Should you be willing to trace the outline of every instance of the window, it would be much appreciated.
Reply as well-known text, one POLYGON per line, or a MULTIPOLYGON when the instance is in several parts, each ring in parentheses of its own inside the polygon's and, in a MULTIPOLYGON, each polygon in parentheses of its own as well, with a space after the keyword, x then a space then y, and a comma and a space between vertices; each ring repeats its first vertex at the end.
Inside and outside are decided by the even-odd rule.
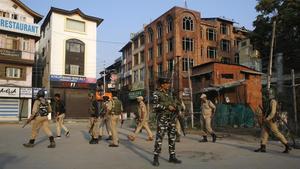
POLYGON ((200 56, 203 57, 203 46, 201 44, 200 52, 200 56))
POLYGON ((161 57, 163 53, 163 46, 161 42, 159 45, 158 43, 158 57, 161 57))
POLYGON ((145 72, 144 70, 146 69, 142 68, 140 70, 140 81, 144 81, 145 79, 144 80, 145 72))
POLYGON ((149 78, 152 79, 154 78, 153 67, 154 66, 150 66, 149 69, 149 78))
POLYGON ((148 37, 149 43, 153 42, 153 30, 150 28, 148 28, 148 37))
POLYGON ((132 73, 134 74, 133 82, 137 82, 138 80, 138 70, 136 70, 132 73))
POLYGON ((140 63, 144 63, 145 59, 144 55, 144 51, 141 51, 140 54, 140 63))
POLYGON ((158 64, 158 75, 161 76, 163 75, 163 65, 162 64, 158 64))
POLYGON ((241 44, 241 47, 243 47, 247 45, 247 41, 243 41, 241 44))
POLYGON ((227 52, 231 51, 230 50, 230 42, 231 41, 222 39, 220 43, 221 43, 221 50, 227 52))
POLYGON ((231 62, 230 58, 226 57, 222 57, 221 62, 221 63, 230 64, 231 62))
POLYGON ((138 39, 135 39, 134 42, 134 49, 137 49, 138 47, 138 39))
POLYGON ((140 45, 144 45, 145 41, 145 39, 144 34, 140 36, 140 45))
POLYGON ((25 39, 24 37, 23 42, 23 51, 31 52, 29 51, 31 51, 30 46, 30 40, 29 39, 25 39))
POLYGON ((162 29, 162 25, 163 24, 159 23, 157 25, 157 38, 160 39, 162 38, 163 28, 162 29))
POLYGON ((11 14, 11 19, 18 20, 18 15, 16 14, 11 14))
POLYGON ((69 30, 81 32, 85 32, 85 22, 80 21, 67 18, 66 23, 66 28, 69 30))
POLYGON ((215 59, 216 58, 216 54, 217 50, 215 47, 208 47, 207 50, 207 57, 213 59, 215 59))
POLYGON ((5 71, 6 71, 6 77, 9 78, 21 78, 21 70, 22 69, 18 68, 7 67, 5 71))
POLYGON ((19 50, 20 50, 19 44, 20 46, 20 41, 17 37, 11 36, 7 36, 6 39, 6 49, 19 50))
POLYGON ((194 40, 191 38, 184 37, 183 39, 182 37, 182 49, 185 51, 193 51, 194 47, 194 40))
POLYGON ((77 39, 70 39, 66 41, 65 68, 65 74, 78 75, 84 75, 85 59, 84 54, 85 56, 85 44, 81 41, 77 39))
POLYGON ((173 31, 173 21, 172 17, 169 16, 167 20, 168 28, 167 29, 168 34, 169 33, 173 31))
POLYGON ((171 39, 168 39, 168 52, 172 52, 173 50, 173 38, 169 38, 171 39))
POLYGON ((148 56, 149 60, 152 60, 153 58, 153 48, 149 48, 148 51, 148 56))
POLYGON ((221 34, 228 35, 228 26, 227 25, 222 23, 220 27, 220 30, 221 34))
POLYGON ((10 14, 9 13, 4 11, 0 11, 0 17, 2 17, 9 18, 10 14))
POLYGON ((189 68, 191 69, 193 66, 193 59, 190 59, 190 62, 188 62, 188 58, 182 58, 182 71, 188 71, 188 67, 189 68), (190 63, 190 65, 187 64, 190 63))
POLYGON ((234 59, 236 64, 239 64, 239 54, 237 52, 235 55, 235 59, 234 59))
POLYGON ((207 40, 214 41, 216 41, 216 30, 214 29, 209 28, 208 30, 207 28, 206 37, 207 35, 207 40))
POLYGON ((172 72, 174 68, 174 60, 172 59, 168 61, 168 72, 172 72))
POLYGON ((221 77, 225 79, 233 79, 233 74, 221 74, 221 77))
POLYGON ((138 58, 138 54, 135 54, 134 57, 134 64, 133 62, 134 66, 135 66, 139 64, 138 58))
POLYGON ((193 21, 191 17, 184 17, 183 20, 183 30, 192 31, 193 31, 193 28, 194 24, 193 26, 193 21))

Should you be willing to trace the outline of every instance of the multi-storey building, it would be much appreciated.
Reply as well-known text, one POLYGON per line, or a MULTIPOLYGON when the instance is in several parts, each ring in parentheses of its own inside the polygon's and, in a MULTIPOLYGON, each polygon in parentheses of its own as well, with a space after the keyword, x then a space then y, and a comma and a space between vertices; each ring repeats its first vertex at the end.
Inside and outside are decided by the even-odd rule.
POLYGON ((89 116, 85 113, 88 107, 87 93, 96 86, 96 50, 97 34, 96 30, 103 20, 103 19, 84 14, 80 9, 66 10, 52 7, 48 13, 44 21, 41 26, 41 39, 39 45, 39 54, 43 67, 42 87, 48 88, 51 97, 56 93, 60 93, 65 103, 67 112, 66 117, 77 118, 89 116))
POLYGON ((156 80, 158 76, 164 76, 168 75, 173 81, 173 88, 175 89, 175 93, 182 94, 189 86, 188 81, 189 69, 194 66, 213 61, 218 61, 226 63, 234 63, 235 59, 235 55, 238 51, 238 45, 241 40, 245 38, 245 32, 233 27, 234 21, 222 18, 201 18, 200 12, 180 7, 174 7, 162 15, 149 24, 145 26, 144 30, 145 34, 145 54, 147 62, 146 63, 148 72, 147 77, 152 80, 149 83, 151 90, 156 89, 156 80))
POLYGON ((241 42, 239 45, 239 51, 235 61, 239 64, 242 65, 246 66, 260 72, 262 71, 262 65, 260 55, 258 51, 254 49, 252 44, 250 43, 250 39, 246 39, 242 41, 241 42))
POLYGON ((35 53, 35 44, 40 38, 40 27, 37 23, 41 20, 43 16, 35 12, 18 0, 1 0, 0 3, 0 120, 18 120, 29 115, 31 111, 32 98, 33 94, 32 83, 32 68, 34 63, 35 53))

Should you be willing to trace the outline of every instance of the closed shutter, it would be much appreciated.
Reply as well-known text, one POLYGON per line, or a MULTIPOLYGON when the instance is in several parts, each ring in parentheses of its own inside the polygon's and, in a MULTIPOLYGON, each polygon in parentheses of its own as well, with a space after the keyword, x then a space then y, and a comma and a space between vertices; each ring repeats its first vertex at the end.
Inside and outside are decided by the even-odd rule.
POLYGON ((0 121, 18 121, 19 111, 19 99, 0 99, 0 121))

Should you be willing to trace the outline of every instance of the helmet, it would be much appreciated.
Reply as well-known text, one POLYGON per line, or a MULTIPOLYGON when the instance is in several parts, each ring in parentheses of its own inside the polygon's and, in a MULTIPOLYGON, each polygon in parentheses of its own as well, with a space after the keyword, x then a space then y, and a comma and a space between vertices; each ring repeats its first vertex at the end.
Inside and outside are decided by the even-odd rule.
POLYGON ((42 88, 42 90, 39 90, 37 93, 37 97, 45 97, 45 92, 42 88))
POLYGON ((160 77, 158 80, 159 84, 170 83, 169 79, 165 77, 160 77))

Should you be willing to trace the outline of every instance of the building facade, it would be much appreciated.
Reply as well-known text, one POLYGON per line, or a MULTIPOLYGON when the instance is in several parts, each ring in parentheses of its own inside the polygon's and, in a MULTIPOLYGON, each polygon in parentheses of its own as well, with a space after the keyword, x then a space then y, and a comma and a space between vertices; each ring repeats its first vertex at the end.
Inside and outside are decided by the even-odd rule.
POLYGON ((239 44, 239 50, 238 55, 236 58, 236 63, 246 66, 257 71, 262 71, 262 64, 259 52, 252 47, 254 46, 250 43, 250 39, 246 39, 242 41, 239 44))
POLYGON ((95 89, 96 83, 96 40, 97 35, 96 30, 103 20, 103 19, 91 16, 85 14, 78 8, 70 11, 52 7, 48 13, 44 21, 41 26, 41 39, 39 43, 39 51, 38 49, 40 65, 42 65, 43 69, 42 77, 34 76, 42 79, 42 87, 48 88, 51 98, 56 93, 60 93, 65 103, 67 112, 66 116, 69 118, 78 118, 87 117, 88 104, 87 95, 90 90, 95 89))
POLYGON ((35 12, 19 0, 0 0, 0 120, 5 120, 12 121, 19 120, 22 118, 27 118, 30 114, 33 94, 35 90, 32 87, 32 74, 35 56, 35 47, 36 43, 40 38, 40 27, 37 23, 43 18, 43 16, 35 12))

